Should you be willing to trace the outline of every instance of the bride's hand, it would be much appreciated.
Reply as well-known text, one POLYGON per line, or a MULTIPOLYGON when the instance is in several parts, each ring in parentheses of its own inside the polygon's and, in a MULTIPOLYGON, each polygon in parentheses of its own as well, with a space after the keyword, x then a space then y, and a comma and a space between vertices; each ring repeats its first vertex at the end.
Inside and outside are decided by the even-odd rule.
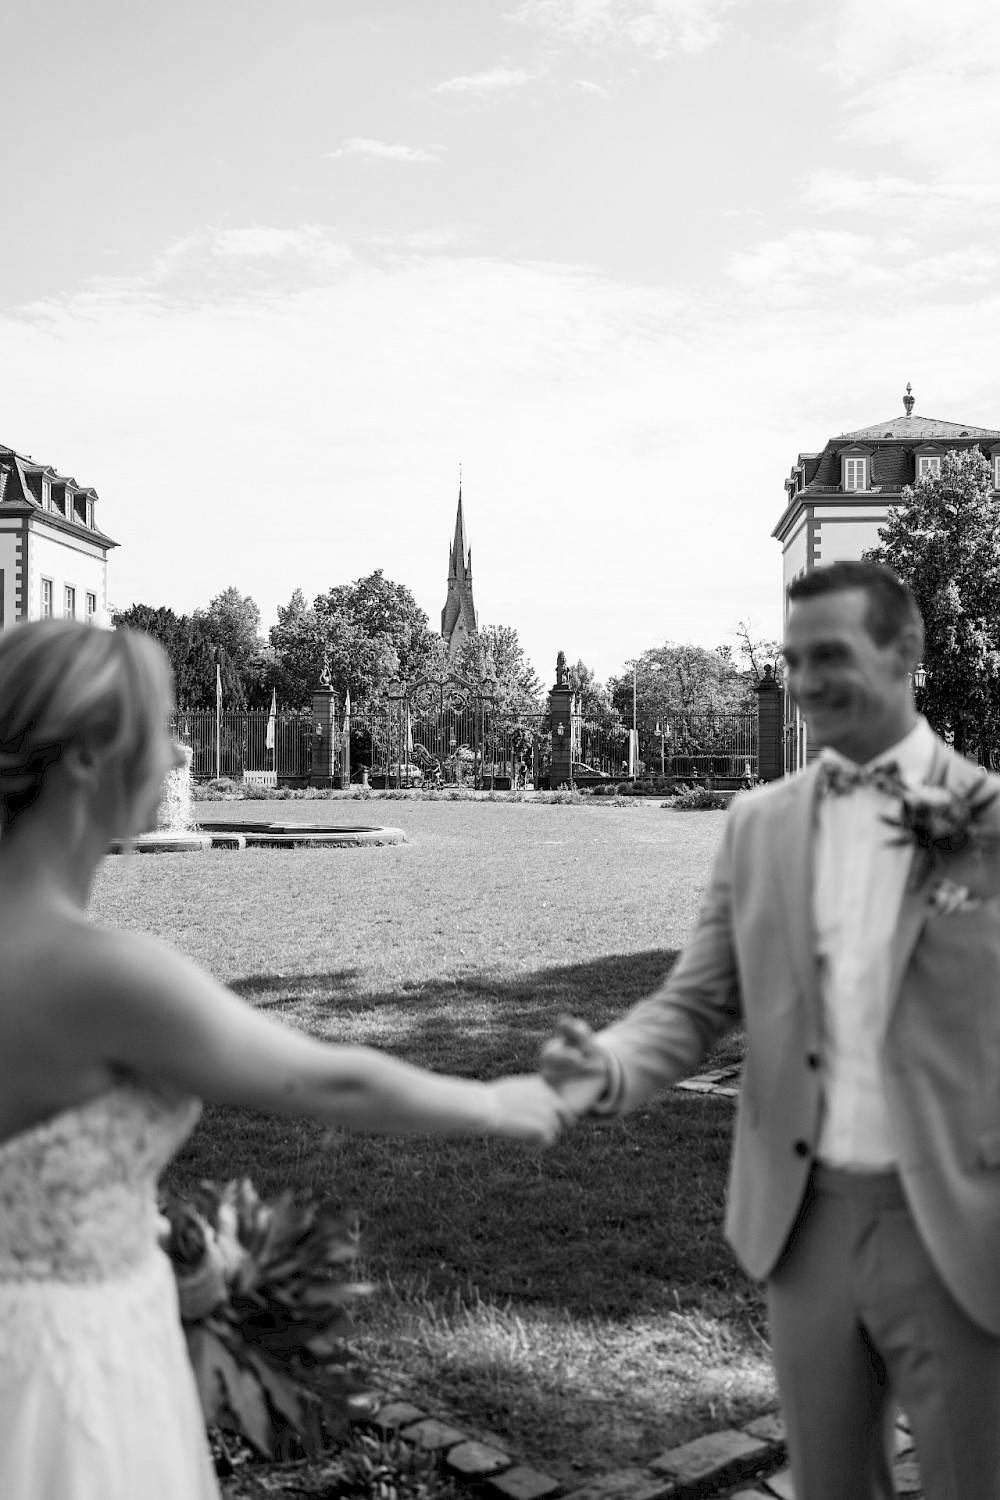
POLYGON ((551 1145, 566 1127, 575 1122, 576 1116, 570 1105, 537 1074, 500 1078, 491 1085, 497 1108, 492 1127, 492 1133, 501 1134, 542 1145, 551 1145))

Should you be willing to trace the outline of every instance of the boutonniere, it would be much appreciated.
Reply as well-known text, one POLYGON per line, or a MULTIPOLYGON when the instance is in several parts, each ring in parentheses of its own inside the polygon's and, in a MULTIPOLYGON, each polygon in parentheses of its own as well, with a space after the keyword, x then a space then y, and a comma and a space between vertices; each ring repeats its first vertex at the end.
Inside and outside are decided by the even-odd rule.
POLYGON ((974 897, 967 886, 959 884, 945 877, 941 877, 934 884, 930 891, 928 903, 931 913, 936 916, 947 916, 958 912, 976 909, 982 905, 981 898, 974 897))
POLYGON ((895 790, 899 800, 899 815, 882 819, 897 835, 892 841, 894 846, 912 845, 916 854, 910 884, 919 885, 951 856, 963 853, 981 855, 984 849, 1000 842, 1000 833, 981 828, 983 816, 998 798, 996 790, 983 794, 981 781, 964 793, 942 786, 929 785, 909 786, 900 782, 895 790))

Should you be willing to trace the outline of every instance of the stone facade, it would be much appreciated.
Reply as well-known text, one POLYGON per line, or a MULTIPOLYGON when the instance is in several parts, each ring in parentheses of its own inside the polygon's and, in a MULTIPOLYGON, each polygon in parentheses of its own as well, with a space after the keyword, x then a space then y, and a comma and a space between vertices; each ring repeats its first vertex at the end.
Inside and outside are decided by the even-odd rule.
MULTIPOLYGON (((978 448, 990 462, 995 490, 1000 491, 1000 430, 921 416, 914 412, 915 399, 907 385, 903 415, 831 437, 820 452, 799 453, 785 484, 786 506, 772 534, 781 544, 783 555, 783 591, 803 573, 838 560, 859 559, 865 551, 880 545, 879 533, 893 507, 901 503, 904 486, 911 485, 925 472, 933 472, 946 451, 978 448)), ((805 726, 788 704, 786 718, 785 768, 789 772, 804 766, 809 754, 805 726)))
POLYGON ((97 528, 96 519, 97 491, 0 444, 0 628, 18 621, 48 617, 75 618, 97 624, 107 622, 107 556, 116 543, 97 528))

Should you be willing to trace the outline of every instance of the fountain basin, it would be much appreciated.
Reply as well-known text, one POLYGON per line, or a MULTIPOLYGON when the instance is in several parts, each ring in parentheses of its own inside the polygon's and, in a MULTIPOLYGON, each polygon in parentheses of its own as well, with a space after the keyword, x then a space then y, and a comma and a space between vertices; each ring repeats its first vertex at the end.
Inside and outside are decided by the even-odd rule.
POLYGON ((407 842, 403 830, 395 827, 366 825, 334 825, 325 823, 224 821, 211 820, 199 822, 199 829, 210 837, 214 846, 217 840, 242 838, 247 847, 315 847, 322 846, 345 847, 383 846, 407 842))

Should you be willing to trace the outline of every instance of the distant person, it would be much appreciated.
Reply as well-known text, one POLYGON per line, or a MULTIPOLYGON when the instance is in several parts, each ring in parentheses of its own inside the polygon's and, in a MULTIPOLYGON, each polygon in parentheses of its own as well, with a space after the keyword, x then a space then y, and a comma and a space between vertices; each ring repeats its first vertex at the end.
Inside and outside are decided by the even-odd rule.
POLYGON ((721 1035, 742 1020, 747 1030, 725 1230, 742 1266, 767 1284, 770 1331, 797 1500, 886 1500, 890 1495, 894 1400, 906 1411, 916 1443, 924 1500, 998 1500, 1000 1480, 1000 780, 957 756, 915 711, 910 683, 923 651, 923 625, 911 591, 886 568, 842 561, 803 575, 790 586, 785 651, 787 685, 823 755, 803 773, 742 796, 733 804, 697 927, 662 988, 600 1034, 567 1017, 546 1050, 545 1076, 580 1093, 588 1080, 597 1113, 624 1113, 693 1070, 721 1035))
POLYGON ((0 1496, 4 1500, 215 1500, 218 1492, 179 1318, 173 1271, 158 1243, 157 1176, 198 1119, 198 1098, 291 1116, 300 1114, 366 1131, 501 1134, 544 1145, 554 1138, 568 1107, 540 1078, 508 1078, 489 1084, 428 1073, 364 1047, 327 1045, 264 1016, 170 948, 138 933, 98 928, 85 915, 91 884, 109 842, 154 828, 164 775, 180 758, 165 729, 171 702, 169 665, 159 646, 143 635, 48 620, 11 627, 0 638, 0 1496))

